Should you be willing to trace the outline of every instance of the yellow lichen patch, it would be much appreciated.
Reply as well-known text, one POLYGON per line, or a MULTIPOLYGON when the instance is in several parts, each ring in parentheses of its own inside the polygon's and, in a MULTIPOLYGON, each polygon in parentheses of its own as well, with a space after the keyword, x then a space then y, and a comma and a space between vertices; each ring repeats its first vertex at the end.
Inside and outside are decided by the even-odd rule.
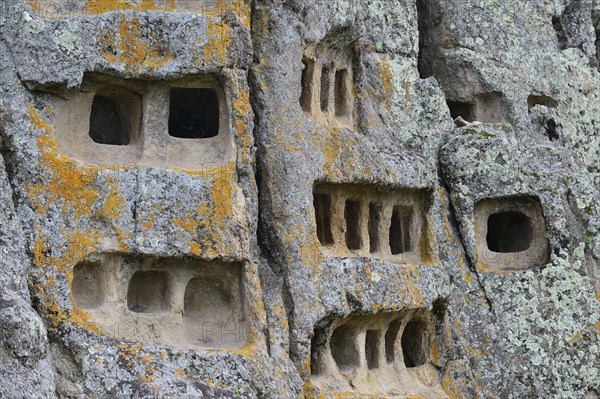
POLYGON ((125 10, 144 11, 158 10, 167 11, 175 11, 175 1, 173 0, 160 1, 150 0, 89 0, 84 11, 89 14, 94 15, 105 13, 112 11, 121 11, 125 10))
POLYGON ((206 40, 207 40, 204 44, 204 61, 214 63, 222 63, 226 61, 227 50, 231 44, 229 33, 230 28, 223 20, 216 21, 210 17, 207 21, 206 40))
POLYGON ((101 48, 103 58, 111 63, 120 62, 127 70, 134 71, 149 69, 152 70, 157 69, 173 59, 166 48, 167 46, 154 32, 149 34, 149 37, 142 40, 143 37, 141 24, 136 16, 128 16, 123 14, 119 16, 119 23, 116 29, 108 28, 104 29, 97 38, 101 48))
POLYGON ((377 61, 376 59, 376 63, 379 70, 379 75, 381 79, 381 93, 383 98, 385 98, 385 105, 387 109, 391 108, 394 90, 393 74, 389 65, 389 61, 386 55, 381 55, 377 61))
POLYGON ((208 257, 215 257, 222 253, 228 251, 232 248, 223 247, 221 232, 226 229, 228 220, 233 217, 234 207, 234 193, 236 181, 235 164, 231 163, 224 166, 189 174, 202 176, 206 178, 210 187, 208 201, 202 201, 196 207, 195 211, 188 211, 183 218, 179 217, 170 221, 190 236, 188 243, 190 254, 201 255, 208 257))
POLYGON ((432 341, 431 346, 431 350, 430 350, 432 362, 436 365, 440 364, 439 363, 439 352, 438 348, 437 339, 434 338, 432 341))

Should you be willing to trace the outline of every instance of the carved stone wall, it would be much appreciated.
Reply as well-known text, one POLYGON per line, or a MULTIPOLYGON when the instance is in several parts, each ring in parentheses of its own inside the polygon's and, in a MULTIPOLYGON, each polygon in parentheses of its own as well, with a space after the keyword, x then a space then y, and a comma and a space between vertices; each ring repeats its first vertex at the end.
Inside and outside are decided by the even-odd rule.
POLYGON ((600 5, 597 0, 331 0, 4 0, 0 5, 0 130, 2 150, 0 173, 0 398, 316 398, 598 398, 600 394, 600 57, 598 53, 600 5))

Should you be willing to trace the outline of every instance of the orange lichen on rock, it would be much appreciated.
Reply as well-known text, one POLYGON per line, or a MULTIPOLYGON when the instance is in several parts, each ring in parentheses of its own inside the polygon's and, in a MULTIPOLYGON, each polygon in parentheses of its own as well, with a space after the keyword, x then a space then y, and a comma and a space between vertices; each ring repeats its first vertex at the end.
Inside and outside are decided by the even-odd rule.
POLYGON ((89 0, 84 11, 89 14, 94 15, 105 13, 112 11, 122 11, 126 10, 141 11, 150 11, 154 10, 169 11, 175 11, 175 1, 173 0, 160 1, 150 0, 139 0, 135 1, 127 0, 89 0))

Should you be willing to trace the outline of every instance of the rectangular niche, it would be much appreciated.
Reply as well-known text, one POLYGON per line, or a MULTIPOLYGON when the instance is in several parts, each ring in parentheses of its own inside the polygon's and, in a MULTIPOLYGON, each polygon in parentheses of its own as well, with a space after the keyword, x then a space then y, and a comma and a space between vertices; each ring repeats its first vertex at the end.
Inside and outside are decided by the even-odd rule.
POLYGON ((508 119, 506 117, 506 112, 502 93, 498 92, 493 92, 475 95, 465 100, 449 100, 447 104, 449 108, 452 119, 460 117, 468 122, 472 122, 476 121, 484 123, 506 123, 508 119))
POLYGON ((325 253, 331 256, 344 257, 362 256, 367 257, 377 257, 400 263, 408 262, 415 263, 426 262, 425 254, 421 254, 422 249, 430 254, 433 244, 428 241, 427 229, 426 206, 427 193, 423 190, 409 190, 405 189, 391 190, 373 186, 358 186, 343 184, 317 184, 313 190, 313 203, 315 214, 315 226, 317 239, 321 244, 325 253))
POLYGON ((57 116, 54 126, 60 153, 84 162, 105 166, 133 164, 141 166, 159 167, 190 170, 204 170, 223 166, 235 159, 235 145, 231 132, 228 100, 220 79, 216 76, 207 75, 165 82, 120 79, 101 75, 85 75, 80 91, 67 98, 57 98, 57 116))
POLYGON ((143 150, 142 128, 144 101, 144 84, 122 79, 101 77, 86 77, 79 91, 66 98, 56 98, 56 118, 53 126, 57 136, 57 144, 60 152, 64 155, 102 166, 120 165, 137 162, 140 158, 143 150))
POLYGON ((544 218, 541 206, 538 199, 533 197, 505 197, 507 198, 487 199, 478 202, 475 207, 475 229, 477 260, 478 266, 485 269, 524 269, 540 265, 546 262, 548 257, 548 243, 544 218))
POLYGON ((353 50, 349 48, 341 49, 333 49, 326 46, 313 46, 308 47, 303 55, 302 64, 300 103, 301 108, 310 118, 323 124, 353 129, 354 93, 353 50))
POLYGON ((353 315, 328 321, 327 326, 315 329, 311 345, 311 381, 321 395, 326 396, 330 393, 346 393, 356 395, 393 395, 403 391, 407 395, 421 395, 425 397, 438 398, 446 397, 441 390, 438 375, 431 358, 431 346, 434 330, 431 314, 425 310, 409 310, 401 312, 390 312, 368 315, 353 315))
POLYGON ((250 329, 246 315, 247 306, 242 283, 242 266, 235 263, 203 262, 187 258, 159 258, 138 256, 131 257, 109 254, 93 256, 74 266, 71 287, 73 300, 77 306, 88 312, 91 321, 108 335, 116 339, 183 348, 233 349, 244 347, 248 340, 250 329))

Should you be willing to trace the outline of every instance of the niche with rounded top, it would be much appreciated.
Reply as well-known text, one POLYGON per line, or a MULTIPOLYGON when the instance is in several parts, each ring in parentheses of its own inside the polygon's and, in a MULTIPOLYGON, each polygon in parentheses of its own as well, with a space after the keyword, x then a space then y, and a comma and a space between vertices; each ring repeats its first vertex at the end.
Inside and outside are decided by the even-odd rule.
POLYGON ((350 325, 342 325, 335 329, 330 338, 330 343, 331 353, 338 367, 342 371, 349 371, 358 368, 360 363, 360 359, 357 345, 356 332, 350 325))
POLYGON ((428 362, 429 356, 429 338, 427 330, 427 324, 425 321, 417 319, 413 319, 407 323, 402 333, 401 342, 404 363, 407 368, 412 368, 421 366, 428 362))
POLYGON ((73 279, 71 285, 71 289, 75 305, 84 309, 95 309, 101 307, 105 300, 105 281, 103 269, 101 264, 97 262, 86 262, 78 263, 73 269, 73 279))
POLYGON ((548 243, 544 218, 539 200, 534 197, 507 197, 495 199, 486 199, 478 202, 475 207, 475 230, 477 265, 482 268, 501 269, 522 269, 543 264, 548 258, 548 243))
POLYGON ((138 94, 123 88, 112 87, 99 90, 94 94, 92 102, 89 124, 89 136, 95 143, 99 144, 119 146, 126 146, 137 139, 139 134, 141 114, 141 96, 138 94))
POLYGON ((370 329, 366 331, 365 340, 365 352, 367 367, 370 369, 376 369, 380 367, 380 351, 379 349, 381 345, 381 332, 378 330, 372 330, 370 329))
POLYGON ((164 271, 152 270, 148 271, 137 271, 132 277, 129 283, 127 295, 127 304, 130 311, 137 313, 162 313, 170 310, 171 286, 170 274, 164 271))

